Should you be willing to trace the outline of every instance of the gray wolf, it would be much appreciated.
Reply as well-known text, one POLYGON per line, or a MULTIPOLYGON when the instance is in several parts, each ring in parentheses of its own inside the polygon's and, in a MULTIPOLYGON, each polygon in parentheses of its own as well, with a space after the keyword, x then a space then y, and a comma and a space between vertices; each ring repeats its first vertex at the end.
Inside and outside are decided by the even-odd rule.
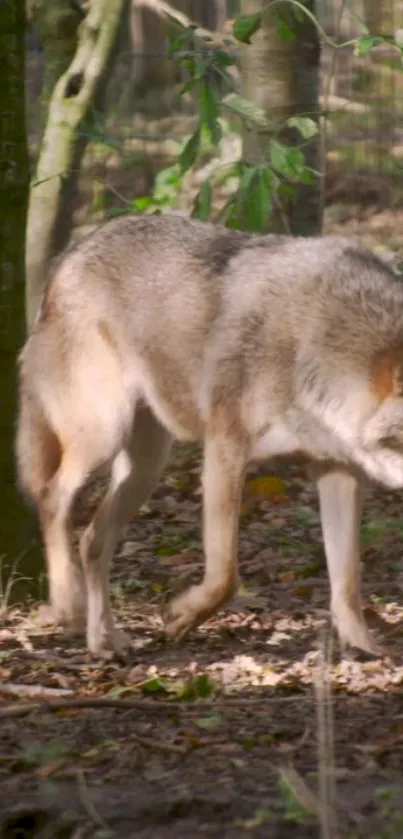
POLYGON ((331 612, 342 644, 373 651, 377 648, 361 609, 359 536, 363 489, 368 479, 390 488, 403 488, 403 284, 391 269, 368 250, 341 237, 295 238, 245 233, 176 216, 121 217, 106 223, 66 253, 49 277, 37 320, 19 358, 19 407, 16 454, 20 484, 37 505, 47 562, 51 605, 57 622, 69 628, 86 628, 88 650, 97 655, 123 654, 129 641, 115 628, 109 600, 108 569, 122 528, 152 492, 167 461, 172 440, 203 442, 203 529, 205 564, 203 580, 174 598, 165 612, 167 636, 180 637, 211 616, 237 589, 237 527, 244 472, 249 463, 279 456, 303 456, 308 462, 319 493, 323 537, 331 590, 331 612), (80 542, 80 563, 72 551, 70 517, 73 500, 89 475, 106 468, 110 486, 80 542))

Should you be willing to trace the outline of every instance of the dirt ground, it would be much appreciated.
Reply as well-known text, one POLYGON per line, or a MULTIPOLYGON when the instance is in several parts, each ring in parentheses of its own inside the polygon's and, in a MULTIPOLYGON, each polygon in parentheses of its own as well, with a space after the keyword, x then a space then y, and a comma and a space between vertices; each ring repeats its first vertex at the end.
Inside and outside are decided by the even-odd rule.
MULTIPOLYGON (((180 645, 164 641, 159 611, 172 589, 199 578, 202 569, 200 471, 200 451, 194 447, 177 448, 157 492, 132 522, 117 553, 111 580, 115 614, 134 642, 131 662, 125 664, 91 661, 81 641, 66 638, 51 626, 44 626, 42 609, 35 604, 4 611, 0 624, 0 839, 81 839, 92 838, 191 839, 195 837, 282 839, 321 836, 325 839, 397 839, 403 835, 403 610, 401 593, 403 519, 401 494, 369 489, 362 528, 364 592, 368 620, 388 650, 384 658, 341 657, 335 641, 330 665, 323 664, 323 651, 328 632, 328 584, 322 549, 316 496, 302 467, 279 463, 248 475, 242 508, 239 553, 243 585, 232 603, 180 645)), ((76 533, 86 525, 99 495, 96 486, 77 504, 76 533)))

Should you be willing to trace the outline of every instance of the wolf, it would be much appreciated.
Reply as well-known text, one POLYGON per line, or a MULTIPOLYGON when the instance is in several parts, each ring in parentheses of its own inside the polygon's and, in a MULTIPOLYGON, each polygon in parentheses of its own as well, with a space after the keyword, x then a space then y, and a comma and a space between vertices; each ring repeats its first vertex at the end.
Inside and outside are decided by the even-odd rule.
POLYGON ((167 462, 172 440, 203 442, 203 538, 205 562, 203 580, 175 597, 164 612, 167 637, 179 639, 218 610, 238 589, 237 532, 244 473, 250 463, 277 457, 302 457, 307 461, 319 495, 322 531, 330 585, 331 614, 343 649, 347 644, 371 653, 378 649, 362 612, 360 572, 360 522, 365 484, 369 480, 394 489, 403 488, 403 284, 395 272, 370 251, 346 238, 330 236, 310 238, 252 234, 169 214, 158 216, 127 216, 108 221, 65 254, 49 276, 36 322, 19 356, 19 405, 16 439, 17 470, 21 487, 37 505, 47 563, 50 599, 56 621, 68 629, 86 630, 87 648, 96 656, 126 655, 130 641, 115 627, 109 599, 109 567, 123 527, 152 492, 167 462), (79 545, 80 561, 73 552, 70 518, 74 498, 89 476, 106 469, 110 484, 79 545))

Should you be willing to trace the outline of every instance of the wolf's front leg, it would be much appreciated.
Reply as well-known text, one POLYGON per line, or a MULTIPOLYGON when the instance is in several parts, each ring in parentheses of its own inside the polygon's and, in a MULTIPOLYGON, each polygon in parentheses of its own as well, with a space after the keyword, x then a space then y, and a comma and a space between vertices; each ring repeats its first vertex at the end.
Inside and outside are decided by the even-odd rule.
POLYGON ((238 440, 221 434, 207 437, 204 450, 203 489, 203 498, 205 571, 202 583, 191 587, 175 598, 168 606, 165 615, 166 632, 169 637, 179 638, 208 618, 235 593, 238 583, 237 554, 237 544, 238 522, 245 461, 243 444, 238 440))
POLYGON ((363 479, 358 475, 335 465, 326 467, 314 466, 312 470, 319 493, 322 530, 331 589, 331 608, 333 620, 337 628, 342 648, 348 645, 376 654, 379 650, 366 624, 362 610, 360 570, 360 531, 363 491, 363 479))

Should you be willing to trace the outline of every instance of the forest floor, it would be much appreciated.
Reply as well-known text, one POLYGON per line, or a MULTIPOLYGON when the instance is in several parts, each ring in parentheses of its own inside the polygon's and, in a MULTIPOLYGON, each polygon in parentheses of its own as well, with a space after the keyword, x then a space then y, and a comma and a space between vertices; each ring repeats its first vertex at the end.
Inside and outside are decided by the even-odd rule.
MULTIPOLYGON (((372 660, 341 656, 335 641, 331 663, 323 664, 323 638, 327 637, 329 589, 321 543, 317 499, 302 467, 278 463, 248 474, 241 513, 239 552, 242 586, 235 600, 179 645, 165 641, 158 612, 169 591, 200 576, 202 566, 200 468, 199 448, 177 447, 157 491, 132 522, 117 553, 112 574, 112 598, 117 621, 133 638, 132 660, 125 665, 92 661, 83 644, 44 624, 42 608, 36 604, 4 610, 0 625, 0 839, 108 839, 190 839, 194 837, 298 839, 320 835, 329 839, 397 839, 403 835, 403 627, 402 495, 374 489, 368 490, 362 529, 364 594, 367 618, 387 650, 385 657, 372 660)), ((77 505, 75 526, 77 535, 89 520, 100 494, 96 484, 77 505)))

